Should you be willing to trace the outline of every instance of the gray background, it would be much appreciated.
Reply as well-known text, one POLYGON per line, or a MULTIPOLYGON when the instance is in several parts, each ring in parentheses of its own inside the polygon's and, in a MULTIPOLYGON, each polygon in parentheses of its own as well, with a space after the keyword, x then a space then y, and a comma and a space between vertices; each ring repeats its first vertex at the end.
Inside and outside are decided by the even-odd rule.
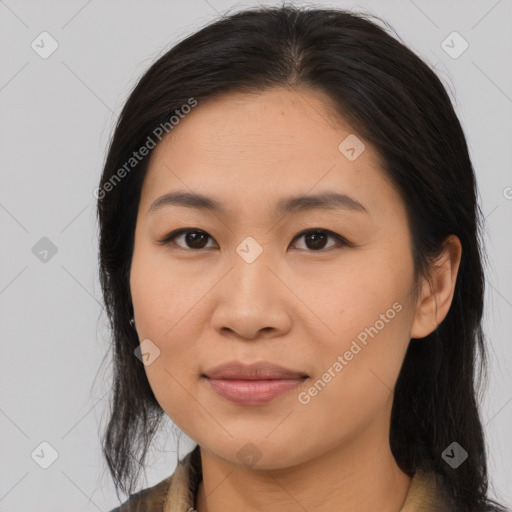
MULTIPOLYGON (((0 450, 1 456, 0 511, 105 511, 117 504, 100 450, 99 434, 105 423, 110 371, 108 361, 100 367, 108 348, 108 334, 97 277, 97 228, 93 190, 97 186, 109 136, 129 91, 147 67, 173 44, 226 11, 232 12, 256 4, 226 0, 148 1, 30 1, 0 0, 0 154, 1 160, 0 215, 0 317, 1 325, 0 450), (49 39, 41 44, 41 32, 46 31, 58 42, 58 49, 45 60, 31 47, 33 41, 49 50, 49 39), (51 462, 52 449, 40 443, 49 443, 59 456, 46 470, 40 466, 51 462), (37 253, 49 246, 48 238, 58 252, 37 253)), ((511 142, 512 76, 509 59, 512 54, 512 0, 449 1, 397 0, 358 2, 316 2, 318 6, 333 6, 371 11, 387 20, 408 45, 435 68, 448 89, 464 128, 479 181, 482 209, 486 218, 485 243, 489 254, 486 320, 490 358, 490 380, 482 408, 489 453, 490 477, 497 494, 507 503, 512 505, 512 444, 510 440, 512 421, 512 270, 510 265, 512 204, 511 142), (469 48, 456 59, 446 53, 441 43, 455 30, 468 42, 469 48)), ((140 485, 153 485, 173 472, 176 463, 175 436, 169 419, 150 456, 147 477, 140 485)), ((192 446, 187 438, 180 448, 180 456, 192 446)), ((260 3, 274 6, 274 0, 260 3)))

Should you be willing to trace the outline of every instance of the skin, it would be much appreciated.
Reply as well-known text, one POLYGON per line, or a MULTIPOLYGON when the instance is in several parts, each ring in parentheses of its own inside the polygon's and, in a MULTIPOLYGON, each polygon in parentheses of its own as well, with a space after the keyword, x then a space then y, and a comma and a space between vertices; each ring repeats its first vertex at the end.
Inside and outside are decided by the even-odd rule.
POLYGON ((338 150, 339 143, 355 131, 330 109, 329 98, 319 91, 275 88, 260 94, 231 93, 198 104, 153 151, 138 210, 130 283, 139 340, 151 339, 161 353, 145 370, 156 398, 168 416, 201 447, 203 478, 196 495, 198 512, 261 511, 399 511, 405 502, 412 479, 398 468, 389 447, 389 426, 394 388, 410 338, 426 337, 441 322, 450 308, 461 252, 459 239, 451 236, 433 271, 432 282, 422 279, 416 295, 409 228, 403 201, 382 170, 375 150, 365 140, 366 149, 352 162, 338 150), (234 404, 215 393, 200 375, 208 369, 233 359, 247 364, 265 360, 306 373, 310 377, 296 389, 265 404, 252 406, 234 404), (272 217, 272 206, 283 197, 326 192, 341 191, 363 204, 367 212, 319 209, 272 217), (299 393, 309 390, 365 328, 372 326, 397 302, 402 308, 349 362, 306 405, 298 400, 299 393), (176 190, 205 194, 222 202, 225 213, 168 205, 148 215, 150 204, 165 193, 176 190), (264 251, 250 264, 235 251, 247 236, 253 237, 264 251), (165 245, 157 243, 178 228, 200 229, 209 235, 191 244, 182 235, 165 245), (318 245, 307 236, 294 237, 313 228, 331 231, 347 239, 352 245, 342 245, 330 237, 318 245), (237 455, 247 442, 255 445, 259 459, 254 465, 244 464, 237 455))

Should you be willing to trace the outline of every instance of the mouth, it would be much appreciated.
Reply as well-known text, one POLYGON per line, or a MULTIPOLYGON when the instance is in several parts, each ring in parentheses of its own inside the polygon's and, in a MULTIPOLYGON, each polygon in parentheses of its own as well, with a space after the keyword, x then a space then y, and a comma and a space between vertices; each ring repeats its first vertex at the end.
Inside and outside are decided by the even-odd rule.
POLYGON ((231 362, 214 368, 201 375, 208 383, 211 389, 220 396, 234 403, 241 405, 261 405, 269 402, 301 385, 309 376, 303 372, 265 362, 246 365, 236 362, 231 362))

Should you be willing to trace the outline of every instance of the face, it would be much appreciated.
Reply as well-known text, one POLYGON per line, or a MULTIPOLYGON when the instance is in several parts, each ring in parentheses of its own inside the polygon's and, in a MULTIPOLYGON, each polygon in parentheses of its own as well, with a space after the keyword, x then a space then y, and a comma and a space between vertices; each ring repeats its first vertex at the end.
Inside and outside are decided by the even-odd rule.
POLYGON ((298 464, 348 444, 370 429, 387 437, 393 390, 410 338, 415 309, 411 241, 404 203, 382 171, 376 151, 328 108, 328 98, 318 91, 275 89, 256 95, 232 93, 198 104, 154 150, 143 186, 137 219, 130 282, 137 333, 149 356, 144 367, 155 396, 167 415, 204 450, 240 466, 243 455, 252 452, 261 468, 272 469, 298 464), (280 366, 292 373, 257 374, 267 379, 253 381, 221 375, 216 380, 211 370, 227 362, 246 365, 264 362, 280 366), (178 192, 206 196, 214 202, 205 207, 168 200, 150 208, 163 195, 178 192))

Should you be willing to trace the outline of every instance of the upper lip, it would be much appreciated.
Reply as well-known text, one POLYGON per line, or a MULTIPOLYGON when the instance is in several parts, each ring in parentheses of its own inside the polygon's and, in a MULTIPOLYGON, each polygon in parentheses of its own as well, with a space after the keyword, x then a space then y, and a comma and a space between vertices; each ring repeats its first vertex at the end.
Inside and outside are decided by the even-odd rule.
POLYGON ((309 376, 303 372, 282 367, 266 361, 249 364, 245 364, 235 361, 222 364, 204 372, 204 376, 211 379, 253 380, 295 379, 309 376))

